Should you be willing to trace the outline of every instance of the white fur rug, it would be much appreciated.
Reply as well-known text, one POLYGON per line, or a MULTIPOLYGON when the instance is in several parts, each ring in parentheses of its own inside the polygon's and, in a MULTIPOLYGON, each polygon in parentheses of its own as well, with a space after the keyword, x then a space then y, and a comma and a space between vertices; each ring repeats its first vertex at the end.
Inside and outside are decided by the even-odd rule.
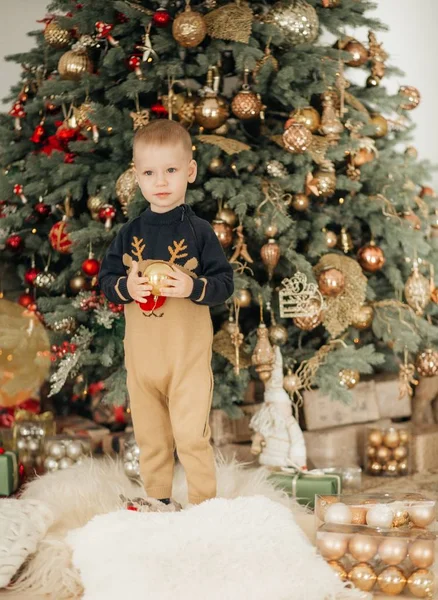
MULTIPOLYGON (((89 537, 88 544, 94 543, 87 532, 87 526, 97 533, 99 526, 108 520, 103 553, 118 554, 124 537, 124 547, 132 542, 136 533, 119 531, 122 525, 142 523, 142 543, 147 553, 144 557, 142 577, 146 576, 146 568, 158 549, 156 562, 172 564, 165 577, 180 577, 178 565, 188 548, 193 552, 196 538, 187 536, 187 549, 178 533, 180 523, 186 532, 192 530, 191 536, 209 530, 209 535, 198 539, 197 562, 193 562, 190 569, 196 569, 201 555, 203 566, 210 548, 220 559, 209 567, 226 579, 234 573, 233 579, 245 578, 246 568, 257 576, 265 570, 264 565, 276 553, 280 556, 296 544, 296 540, 284 542, 279 552, 269 529, 278 527, 279 514, 284 517, 283 526, 289 531, 297 531, 293 517, 306 511, 282 491, 275 489, 268 479, 269 472, 266 468, 246 469, 244 464, 231 459, 227 461, 216 449, 217 487, 217 498, 179 513, 138 513, 122 510, 121 494, 129 498, 146 496, 143 489, 126 477, 121 462, 110 458, 89 460, 67 470, 46 474, 28 484, 21 497, 40 501, 52 511, 53 523, 39 543, 37 549, 8 592, 0 592, 0 596, 13 600, 36 599, 53 600, 78 600, 84 597, 83 583, 89 584, 88 569, 81 574, 72 562, 72 549, 65 539, 73 529, 78 529, 74 549, 78 567, 81 560, 79 547, 82 536, 89 537), (221 522, 226 516, 248 526, 247 534, 260 540, 260 532, 266 532, 268 543, 259 549, 256 562, 254 555, 242 551, 242 542, 231 544, 224 539, 225 550, 218 545, 222 529, 221 522), (178 550, 176 559, 174 549, 164 552, 162 544, 168 537, 157 537, 157 523, 177 523, 172 540, 178 550), (251 508, 257 502, 258 509, 247 514, 242 505, 248 502, 251 508), (269 505, 270 511, 260 509, 262 500, 269 505), (210 506, 220 509, 220 515, 210 513, 210 506), (239 505, 239 520, 231 508, 239 505), (238 499, 230 504, 224 499, 238 499), (154 535, 152 544, 148 534, 154 535)), ((302 536, 299 542, 303 553, 310 556, 309 568, 303 571, 301 563, 289 562, 288 571, 285 575, 289 596, 275 596, 265 589, 265 595, 275 600, 287 600, 299 597, 309 599, 317 596, 294 594, 292 582, 294 573, 302 581, 320 578, 325 581, 325 595, 317 598, 364 598, 355 591, 347 590, 342 594, 342 586, 324 562, 315 553, 307 539, 302 536)), ((115 576, 119 573, 126 591, 133 580, 131 565, 120 563, 101 584, 109 583, 103 597, 109 600, 115 576)), ((187 503, 187 485, 182 465, 176 463, 172 497, 185 507, 187 503)), ((88 568, 97 573, 108 557, 95 553, 88 568)), ((212 598, 213 587, 205 582, 203 598, 212 598)), ((123 597, 136 600, 136 595, 123 593, 123 597)), ((228 600, 233 600, 235 596, 221 595, 228 600)), ((96 596, 87 595, 88 600, 97 600, 96 596)), ((179 588, 178 596, 184 598, 179 588)), ((140 599, 145 598, 143 590, 140 599)))
POLYGON ((268 597, 274 600, 288 600, 295 598, 314 600, 337 597, 336 593, 344 589, 342 584, 336 580, 330 567, 320 559, 296 523, 290 509, 262 496, 258 495, 233 499, 216 498, 180 512, 166 513, 145 513, 122 510, 95 517, 83 528, 70 532, 66 540, 73 547, 73 563, 79 569, 85 589, 84 600, 119 600, 124 597, 134 600, 206 600, 264 600, 268 597))

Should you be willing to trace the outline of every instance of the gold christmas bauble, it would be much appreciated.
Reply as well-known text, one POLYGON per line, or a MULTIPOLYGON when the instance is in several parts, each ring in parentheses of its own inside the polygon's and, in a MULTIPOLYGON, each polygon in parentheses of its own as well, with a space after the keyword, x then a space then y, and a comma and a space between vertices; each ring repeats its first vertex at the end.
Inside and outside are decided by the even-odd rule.
POLYGON ((415 267, 407 280, 404 289, 404 291, 407 303, 415 312, 419 316, 423 315, 424 310, 430 301, 431 296, 430 283, 428 279, 418 271, 415 267))
POLYGON ((369 443, 371 447, 375 447, 376 448, 382 444, 383 442, 383 434, 381 430, 379 429, 373 429, 375 430, 371 430, 368 434, 368 443, 369 443))
POLYGON ((251 305, 252 297, 251 293, 247 288, 239 290, 235 296, 237 304, 242 308, 245 308, 250 306, 251 305))
POLYGON ((404 100, 400 105, 401 108, 405 110, 412 110, 418 106, 420 102, 421 98, 420 93, 416 87, 410 86, 402 86, 399 90, 399 94, 403 96, 404 100))
POLYGON ((354 586, 363 591, 369 591, 373 588, 376 581, 377 577, 373 569, 368 563, 364 562, 359 562, 352 567, 348 574, 348 578, 354 585, 354 586))
POLYGON ((319 129, 321 119, 320 115, 316 109, 310 106, 306 107, 298 108, 294 110, 291 114, 291 118, 298 123, 303 125, 313 133, 319 129))
POLYGON ((82 275, 77 275, 70 279, 69 284, 71 291, 76 294, 80 292, 82 290, 86 289, 87 285, 87 281, 85 277, 82 275))
MULTIPOLYGON (((350 538, 348 548, 350 553, 354 559, 360 562, 365 562, 372 559, 376 555, 378 547, 378 543, 375 537, 357 533, 350 538)), ((361 509, 365 514, 361 514, 361 524, 366 524, 366 507, 356 507, 361 509)))
POLYGON ((433 598, 435 591, 435 578, 433 572, 427 569, 418 569, 409 576, 407 583, 408 588, 412 595, 418 598, 433 598))
POLYGON ((280 30, 284 36, 283 45, 288 46, 293 46, 305 43, 312 43, 318 37, 319 29, 319 20, 315 9, 309 3, 304 0, 285 0, 275 3, 268 13, 262 20, 266 23, 276 25, 280 30))
POLYGON ((105 203, 105 199, 97 194, 96 195, 90 196, 87 201, 87 207, 93 219, 93 220, 100 221, 99 216, 99 210, 103 207, 105 203))
POLYGON ((93 63, 85 51, 77 51, 69 50, 60 57, 58 64, 58 71, 62 79, 79 81, 84 73, 93 73, 93 63))
POLYGON ((335 297, 342 293, 344 289, 345 285, 345 278, 342 272, 335 268, 330 268, 321 272, 318 278, 318 284, 320 291, 323 295, 331 297, 335 297))
POLYGON ((233 233, 232 228, 229 224, 224 221, 219 219, 216 219, 212 221, 212 226, 220 243, 223 248, 228 248, 232 244, 233 240, 233 233))
POLYGON ((269 326, 269 339, 271 343, 279 346, 283 346, 287 342, 288 338, 288 334, 287 330, 285 326, 278 324, 269 326))
POLYGON ((428 377, 432 377, 438 373, 438 352, 430 348, 423 351, 417 355, 416 362, 415 366, 418 372, 421 376, 428 377))
POLYGON ((118 178, 116 182, 116 194, 119 201, 121 205, 123 214, 126 216, 128 206, 135 196, 138 186, 134 167, 132 166, 121 174, 118 178))
POLYGON ((327 248, 332 248, 336 247, 338 241, 338 237, 336 233, 330 230, 325 231, 326 242, 327 248))
POLYGON ((372 307, 368 305, 362 305, 358 310, 354 317, 352 324, 352 326, 360 330, 364 330, 368 329, 371 325, 373 320, 374 311, 372 307))
POLYGON ((347 581, 348 575, 346 570, 342 564, 338 561, 334 560, 329 560, 328 564, 333 570, 339 579, 344 582, 347 581))
POLYGON ((222 158, 220 157, 215 157, 213 158, 212 158, 208 166, 208 171, 211 173, 216 175, 221 173, 224 169, 224 162, 222 158))
POLYGON ((411 561, 416 568, 424 569, 429 567, 433 564, 434 560, 434 544, 432 540, 426 540, 421 538, 412 542, 409 547, 409 557, 411 561))
POLYGON ((360 379, 360 375, 359 371, 352 369, 344 369, 339 372, 339 382, 341 386, 348 389, 352 389, 359 383, 360 379))
POLYGON ((405 150, 405 155, 409 157, 410 158, 416 159, 418 156, 418 150, 413 146, 407 146, 405 150))
POLYGON ((381 78, 376 75, 371 75, 367 78, 366 82, 366 86, 369 88, 374 88, 379 86, 381 82, 381 78))
POLYGON ((348 52, 352 55, 352 58, 345 61, 348 66, 357 67, 364 65, 368 60, 369 57, 367 49, 358 41, 354 39, 348 41, 345 45, 341 43, 342 47, 342 50, 348 52))
POLYGON ((173 267, 168 263, 160 261, 154 261, 146 267, 142 274, 143 277, 149 277, 149 285, 152 285, 151 295, 158 296, 160 295, 160 287, 163 286, 167 278, 171 278, 174 271, 173 267))
POLYGON ((330 166, 322 166, 313 173, 313 182, 316 186, 320 197, 325 198, 329 198, 335 193, 336 189, 336 176, 335 172, 334 167, 330 166))
POLYGON ((373 273, 379 270, 384 266, 385 262, 385 257, 383 252, 381 248, 377 246, 374 242, 370 242, 370 243, 364 246, 359 250, 358 255, 358 261, 361 266, 365 271, 373 273))
POLYGON ((390 460, 391 456, 391 452, 389 448, 385 446, 381 446, 377 448, 376 453, 376 457, 375 455, 376 460, 382 464, 387 463, 389 459, 390 460))
POLYGON ((192 48, 198 46, 204 39, 207 33, 207 26, 204 18, 202 14, 191 9, 189 5, 187 5, 184 12, 177 15, 172 25, 172 34, 176 41, 182 46, 186 48, 192 48))
POLYGON ((376 114, 371 115, 370 122, 375 128, 375 130, 371 137, 378 137, 376 138, 384 137, 388 132, 388 123, 386 119, 380 114, 376 114))
POLYGON ((280 248, 275 239, 271 238, 262 247, 260 253, 262 261, 267 269, 269 278, 271 279, 274 271, 279 261, 280 257, 280 248))
POLYGON ((390 449, 394 449, 398 447, 400 443, 400 437, 397 429, 393 428, 388 428, 384 433, 383 439, 383 443, 386 447, 390 449))
POLYGON ((61 28, 57 22, 53 21, 47 25, 44 31, 44 38, 47 43, 53 48, 60 49, 68 46, 71 41, 72 37, 71 33, 69 30, 61 28))
POLYGON ((195 119, 198 124, 206 129, 215 129, 223 125, 229 116, 229 111, 227 101, 220 96, 212 95, 207 95, 207 96, 199 100, 195 107, 195 119))
POLYGON ((217 219, 220 220, 225 221, 229 226, 234 227, 237 221, 237 217, 236 213, 232 209, 227 206, 224 206, 223 208, 219 210, 216 216, 217 219))
POLYGON ((315 310, 315 313, 307 316, 302 316, 293 318, 293 322, 295 326, 304 331, 310 331, 314 329, 322 323, 323 317, 323 313, 320 309, 320 306, 315 299, 311 304, 312 311, 315 310))
POLYGON ((305 125, 292 121, 284 132, 282 137, 285 146, 288 151, 292 153, 304 153, 310 146, 313 140, 312 135, 305 125))
POLYGON ((359 167, 365 164, 374 160, 375 154, 371 151, 365 148, 361 148, 353 153, 353 162, 354 166, 359 167))
POLYGON ((231 109, 234 115, 241 120, 245 120, 257 118, 260 114, 262 106, 261 100, 259 98, 255 93, 249 90, 241 90, 234 97, 231 104, 231 109))
POLYGON ((270 222, 265 228, 264 231, 264 235, 269 238, 273 238, 277 235, 278 231, 278 226, 274 223, 270 222))
POLYGON ((284 376, 283 381, 283 388, 291 395, 298 391, 301 387, 301 382, 299 377, 288 368, 288 373, 284 376))
POLYGON ((310 204, 309 198, 306 194, 300 193, 294 195, 293 199, 291 204, 292 208, 299 212, 303 212, 307 210, 309 208, 309 204, 310 204))
POLYGON ((403 590, 406 584, 406 578, 402 570, 395 566, 389 566, 381 572, 377 578, 377 582, 379 587, 383 592, 392 596, 400 594, 403 590))

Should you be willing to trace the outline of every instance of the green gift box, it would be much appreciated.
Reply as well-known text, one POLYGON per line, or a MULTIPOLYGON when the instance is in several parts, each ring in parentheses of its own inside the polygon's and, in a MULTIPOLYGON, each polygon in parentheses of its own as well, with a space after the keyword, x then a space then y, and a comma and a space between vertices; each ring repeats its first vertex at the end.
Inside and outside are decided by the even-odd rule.
POLYGON ((342 480, 340 474, 326 474, 318 470, 306 472, 300 471, 294 471, 286 472, 286 468, 284 471, 275 471, 267 477, 275 486, 285 491, 291 496, 295 498, 301 504, 313 508, 315 503, 315 495, 331 495, 340 494, 342 490, 342 480))
POLYGON ((18 461, 16 452, 12 451, 6 451, 0 455, 0 496, 8 496, 14 493, 18 488, 19 484, 18 461))

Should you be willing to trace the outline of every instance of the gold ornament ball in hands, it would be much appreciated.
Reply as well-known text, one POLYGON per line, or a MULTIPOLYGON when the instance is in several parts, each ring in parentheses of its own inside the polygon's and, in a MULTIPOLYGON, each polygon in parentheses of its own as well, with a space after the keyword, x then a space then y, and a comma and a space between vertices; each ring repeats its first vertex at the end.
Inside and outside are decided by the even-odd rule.
POLYGON ((404 97, 404 99, 400 107, 405 110, 413 110, 419 105, 421 98, 420 91, 419 93, 418 89, 412 86, 401 86, 398 93, 404 97))
POLYGON ((429 540, 422 539, 418 539, 410 544, 409 549, 409 557, 413 565, 418 568, 425 569, 429 567, 433 564, 434 560, 434 545, 433 541, 429 540))
POLYGON ((320 290, 323 295, 331 297, 335 297, 342 293, 345 287, 345 278, 342 272, 335 268, 330 268, 321 272, 318 278, 318 285, 320 290))
POLYGON ((360 330, 364 330, 368 329, 371 325, 373 320, 374 311, 372 307, 368 305, 362 305, 356 314, 352 323, 352 326, 360 330))
POLYGON ((172 25, 172 34, 176 41, 182 46, 188 48, 193 48, 199 45, 204 39, 207 33, 207 26, 205 21, 203 15, 193 10, 187 5, 185 11, 177 15, 172 25))
POLYGON ((360 562, 366 562, 370 560, 374 557, 377 552, 378 546, 378 542, 375 537, 359 534, 355 534, 350 538, 348 547, 349 551, 353 558, 360 562))
POLYGON ((418 569, 409 576, 407 584, 408 588, 412 595, 418 598, 431 598, 434 596, 435 586, 435 578, 432 571, 425 569, 418 569))
POLYGON ((360 375, 359 371, 352 369, 342 369, 339 374, 339 382, 341 386, 348 389, 352 389, 359 383, 360 379, 360 375))
POLYGON ((372 273, 376 272, 381 269, 384 265, 386 260, 383 252, 383 250, 372 242, 364 246, 359 250, 358 255, 358 261, 362 268, 366 271, 372 273))
POLYGON ((421 376, 428 377, 432 377, 438 373, 438 352, 430 348, 428 348, 418 354, 415 365, 418 372, 421 376))
POLYGON ((377 578, 377 582, 379 587, 383 592, 393 596, 400 594, 403 590, 406 585, 407 580, 402 570, 395 566, 390 566, 385 569, 381 572, 377 578))
POLYGON ((296 122, 303 125, 312 133, 317 131, 320 125, 320 115, 316 109, 310 106, 296 109, 291 113, 291 118, 296 122))
POLYGON ((349 571, 348 575, 348 579, 359 589, 363 591, 369 591, 373 588, 376 581, 377 577, 374 571, 370 565, 365 562, 360 562, 353 566, 353 568, 349 571))
POLYGON ((149 285, 152 285, 151 295, 158 296, 160 295, 160 288, 165 282, 167 278, 172 278, 172 274, 174 270, 169 264, 164 262, 156 261, 147 266, 143 272, 141 276, 149 278, 149 285))
POLYGON ((255 93, 249 90, 241 90, 233 99, 231 105, 231 110, 236 117, 242 120, 247 120, 257 118, 260 114, 262 106, 261 100, 259 98, 255 93))

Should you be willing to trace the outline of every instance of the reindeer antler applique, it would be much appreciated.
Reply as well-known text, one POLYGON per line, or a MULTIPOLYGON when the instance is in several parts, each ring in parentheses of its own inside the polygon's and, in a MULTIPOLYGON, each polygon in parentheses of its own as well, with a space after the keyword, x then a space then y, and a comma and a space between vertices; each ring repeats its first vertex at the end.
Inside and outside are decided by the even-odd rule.
POLYGON ((138 239, 135 235, 131 244, 134 248, 132 252, 133 255, 136 256, 139 261, 142 260, 142 255, 143 251, 146 247, 144 243, 143 238, 138 239))
MULTIPOLYGON (((187 244, 185 244, 185 239, 183 239, 178 242, 174 240, 173 242, 173 246, 168 246, 168 250, 171 257, 169 261, 170 264, 175 264, 175 261, 188 257, 188 253, 183 251, 187 249, 187 244)), ((197 267, 199 263, 196 257, 193 257, 188 260, 182 266, 183 268, 193 272, 197 267)))

